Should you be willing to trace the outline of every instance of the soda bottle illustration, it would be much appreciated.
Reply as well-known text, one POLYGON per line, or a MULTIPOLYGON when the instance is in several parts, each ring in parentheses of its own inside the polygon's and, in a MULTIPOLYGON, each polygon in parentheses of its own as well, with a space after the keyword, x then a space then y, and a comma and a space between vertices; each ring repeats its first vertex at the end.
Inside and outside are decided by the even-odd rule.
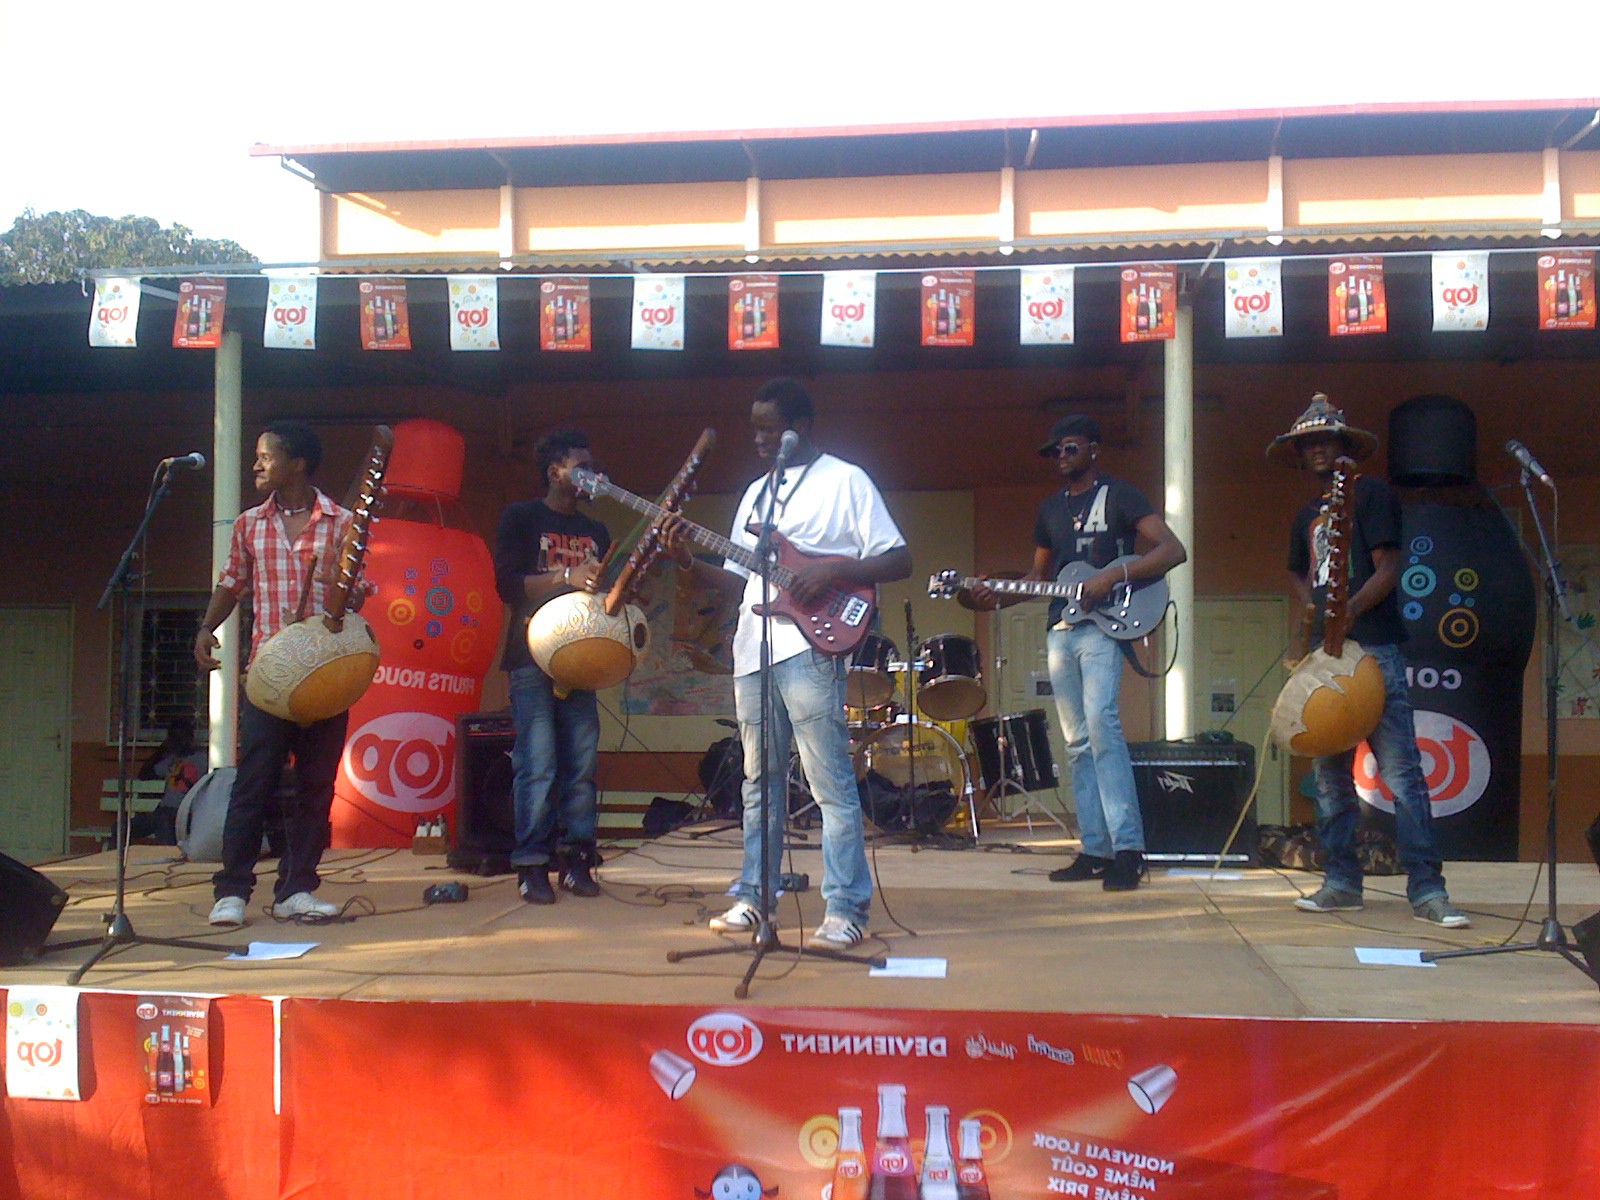
POLYGON ((945 1106, 933 1105, 926 1108, 926 1131, 919 1191, 920 1200, 958 1200, 955 1163, 952 1155, 949 1132, 949 1109, 945 1106))
POLYGON ((184 1046, 185 1040, 184 1034, 180 1033, 174 1036, 173 1047, 173 1085, 171 1090, 175 1094, 181 1093, 186 1090, 184 1081, 187 1068, 187 1057, 184 1046))
POLYGON ((958 1194, 959 1200, 990 1200, 990 1194, 982 1156, 981 1137, 982 1123, 975 1119, 963 1119, 959 1126, 959 1159, 957 1167, 958 1194))
POLYGON ((195 1079, 195 1068, 190 1035, 184 1034, 182 1038, 184 1055, 183 1060, 182 1090, 188 1091, 194 1087, 195 1079))
POLYGON ((153 1030, 145 1039, 147 1083, 149 1092, 153 1093, 158 1090, 159 1068, 158 1058, 159 1042, 153 1030))
POLYGON ((857 1107, 842 1107, 838 1111, 840 1129, 839 1146, 834 1169, 831 1191, 831 1200, 867 1200, 868 1194, 869 1173, 861 1135, 861 1109, 857 1107))
POLYGON ((906 1117, 906 1087, 902 1084, 880 1084, 879 1089, 879 1113, 868 1195, 870 1200, 917 1200, 917 1191, 906 1117))
POLYGON ((170 1032, 170 1027, 163 1025, 157 1055, 157 1091, 162 1094, 170 1094, 173 1090, 173 1072, 174 1064, 170 1032))

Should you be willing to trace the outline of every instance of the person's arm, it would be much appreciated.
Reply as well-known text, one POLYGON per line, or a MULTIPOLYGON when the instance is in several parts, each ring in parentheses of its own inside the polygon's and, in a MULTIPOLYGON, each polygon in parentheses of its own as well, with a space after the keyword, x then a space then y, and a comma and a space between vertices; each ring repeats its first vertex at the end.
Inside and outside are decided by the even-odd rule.
POLYGON ((1092 607, 1107 598, 1115 587, 1122 584, 1148 581, 1160 578, 1187 559, 1186 549, 1160 515, 1150 511, 1135 524, 1138 540, 1149 547, 1134 562, 1115 567, 1108 566, 1090 577, 1083 585, 1083 598, 1092 607))
POLYGON ((238 599, 232 590, 220 584, 214 590, 201 621, 194 645, 194 657, 199 665, 208 670, 218 669, 221 664, 214 653, 220 644, 214 632, 232 613, 237 605, 238 599))
POLYGON ((1385 599, 1398 585, 1400 573, 1398 548, 1394 545, 1385 545, 1372 548, 1371 553, 1374 565, 1374 572, 1348 601, 1348 613, 1352 622, 1362 614, 1370 610, 1385 599))
POLYGON ((674 512, 664 517, 659 527, 662 547, 681 570, 691 573, 695 579, 703 584, 709 583, 721 594, 735 602, 742 597, 745 587, 745 577, 693 555, 689 523, 681 514, 674 512))

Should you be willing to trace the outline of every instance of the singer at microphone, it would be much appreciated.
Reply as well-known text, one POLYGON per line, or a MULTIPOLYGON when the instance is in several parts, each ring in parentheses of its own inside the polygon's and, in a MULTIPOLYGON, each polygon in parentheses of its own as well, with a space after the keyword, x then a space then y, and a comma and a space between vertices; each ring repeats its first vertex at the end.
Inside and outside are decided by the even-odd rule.
POLYGON ((192 452, 185 455, 165 458, 161 462, 160 466, 168 470, 179 469, 199 470, 204 468, 206 464, 205 456, 199 452, 192 452))
POLYGON ((1513 438, 1505 443, 1505 449, 1522 467, 1530 475, 1546 486, 1554 490, 1555 486, 1553 479, 1533 456, 1526 446, 1513 438))

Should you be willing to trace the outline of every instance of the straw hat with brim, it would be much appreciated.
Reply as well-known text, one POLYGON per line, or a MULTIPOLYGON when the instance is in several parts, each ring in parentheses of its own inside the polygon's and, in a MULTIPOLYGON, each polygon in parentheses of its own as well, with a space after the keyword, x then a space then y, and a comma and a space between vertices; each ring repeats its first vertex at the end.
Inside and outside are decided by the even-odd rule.
POLYGON ((1316 393, 1309 406, 1296 420, 1288 431, 1273 440, 1266 452, 1268 460, 1297 470, 1302 466, 1298 443, 1301 438, 1335 435, 1345 438, 1349 446, 1349 457, 1358 462, 1365 460, 1376 450, 1379 441, 1374 434, 1347 424, 1342 411, 1334 407, 1325 394, 1316 393))

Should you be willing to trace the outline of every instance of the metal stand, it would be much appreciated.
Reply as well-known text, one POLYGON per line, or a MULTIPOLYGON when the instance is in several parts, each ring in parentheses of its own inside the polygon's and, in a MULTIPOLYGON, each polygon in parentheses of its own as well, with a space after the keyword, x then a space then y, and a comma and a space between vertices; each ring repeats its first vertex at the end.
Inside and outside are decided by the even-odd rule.
POLYGON ((1524 468, 1520 479, 1540 541, 1546 600, 1546 647, 1545 712, 1547 728, 1547 811, 1546 834, 1547 909, 1537 939, 1533 942, 1422 953, 1421 959, 1428 962, 1460 957, 1471 957, 1534 950, 1549 951, 1560 955, 1597 984, 1600 980, 1572 949, 1557 914, 1557 821, 1559 648, 1557 638, 1557 621, 1571 619, 1565 603, 1565 585, 1532 493, 1529 469, 1524 468))
POLYGON ((1035 813, 1053 822, 1068 836, 1074 832, 1061 815, 1061 798, 1058 782, 1053 790, 1057 801, 1057 810, 1053 811, 1044 805, 1016 777, 1022 774, 1020 759, 1012 749, 1007 733, 1003 708, 1003 674, 1007 659, 1004 653, 1003 608, 990 610, 990 630, 994 656, 992 706, 997 716, 997 748, 999 752, 1001 778, 996 788, 990 790, 986 799, 1002 819, 1013 820, 1020 815, 1026 821, 1029 833, 1033 832, 1032 817, 1035 813), (1003 803, 1009 796, 1021 796, 1021 803, 1013 809, 1007 809, 1003 803))
POLYGON ((97 945, 95 952, 67 978, 68 985, 76 986, 89 970, 110 954, 135 944, 228 953, 245 948, 227 944, 143 936, 137 933, 125 911, 127 858, 131 817, 130 804, 131 781, 133 640, 132 587, 137 576, 132 567, 155 511, 169 490, 172 468, 164 464, 138 528, 108 582, 96 608, 106 610, 115 595, 120 601, 118 640, 120 668, 118 738, 118 805, 116 817, 116 890, 112 910, 105 918, 108 927, 103 937, 71 940, 42 947, 41 954, 97 945))
MULTIPOLYGON (((760 823, 759 851, 761 859, 758 924, 748 945, 729 944, 688 951, 669 951, 666 956, 669 963, 725 954, 752 952, 752 960, 734 992, 735 998, 747 999, 750 983, 766 954, 777 952, 877 967, 886 965, 883 955, 865 956, 832 949, 784 945, 779 938, 774 918, 775 884, 770 864, 771 814, 773 781, 769 748, 773 715, 773 691, 771 649, 771 579, 774 556, 772 537, 781 469, 775 469, 768 492, 767 506, 756 548, 762 587, 762 635, 760 661, 761 721, 760 744, 761 763, 759 813, 760 823)), ((786 770, 784 803, 787 810, 787 774, 786 770)))

